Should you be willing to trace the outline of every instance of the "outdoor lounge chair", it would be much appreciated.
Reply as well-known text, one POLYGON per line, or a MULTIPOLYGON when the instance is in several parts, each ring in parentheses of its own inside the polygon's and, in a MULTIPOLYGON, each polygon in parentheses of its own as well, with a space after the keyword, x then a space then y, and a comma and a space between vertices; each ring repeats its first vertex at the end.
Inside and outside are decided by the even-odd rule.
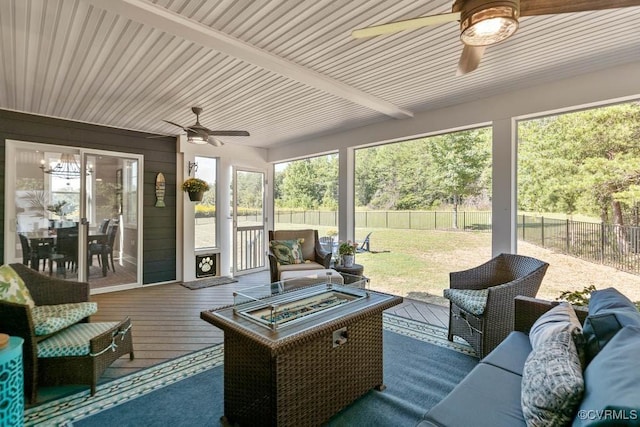
POLYGON ((322 248, 318 235, 318 230, 306 229, 308 230, 285 230, 269 231, 269 237, 270 247, 268 255, 271 277, 271 282, 275 282, 279 281, 281 272, 285 271, 306 270, 329 269, 332 255, 331 251, 327 251, 322 248), (279 257, 273 251, 272 241, 288 241, 301 239, 300 247, 302 257, 299 263, 283 263, 279 257))
POLYGON ((91 395, 95 393, 98 380, 107 367, 115 360, 128 352, 131 360, 134 358, 130 320, 127 318, 120 322, 88 322, 88 316, 97 311, 97 304, 89 301, 89 283, 68 281, 43 275, 21 264, 9 264, 22 280, 35 304, 33 308, 27 303, 19 303, 0 299, 0 332, 24 338, 23 351, 24 383, 25 394, 29 403, 36 403, 38 385, 83 384, 90 385, 91 395))
POLYGON ((356 242, 360 244, 359 245, 356 250, 358 252, 370 252, 370 236, 372 232, 369 232, 366 236, 364 240, 361 242, 356 242))
POLYGON ((547 263, 531 257, 512 254, 502 254, 479 266, 468 270, 450 273, 450 288, 444 290, 444 296, 450 300, 450 310, 448 340, 453 341, 453 336, 459 336, 469 343, 475 350, 478 357, 482 358, 494 349, 514 328, 514 297, 519 296, 535 297, 548 267, 547 263))

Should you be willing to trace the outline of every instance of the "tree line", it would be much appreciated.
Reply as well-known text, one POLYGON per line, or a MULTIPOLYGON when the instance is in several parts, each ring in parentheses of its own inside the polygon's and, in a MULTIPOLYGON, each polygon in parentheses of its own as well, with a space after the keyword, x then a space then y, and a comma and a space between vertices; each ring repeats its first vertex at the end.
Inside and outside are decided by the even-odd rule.
MULTIPOLYGON (((640 103, 634 102, 519 122, 518 127, 518 208, 525 211, 596 215, 604 221, 622 225, 628 217, 637 223, 640 194, 640 103)), ((462 204, 467 209, 490 209, 491 189, 491 128, 479 128, 356 150, 355 191, 357 207, 374 210, 423 210, 451 208, 455 213, 462 204)), ((277 208, 294 209, 336 209, 338 202, 338 155, 330 155, 289 162, 275 173, 275 204, 277 208)))

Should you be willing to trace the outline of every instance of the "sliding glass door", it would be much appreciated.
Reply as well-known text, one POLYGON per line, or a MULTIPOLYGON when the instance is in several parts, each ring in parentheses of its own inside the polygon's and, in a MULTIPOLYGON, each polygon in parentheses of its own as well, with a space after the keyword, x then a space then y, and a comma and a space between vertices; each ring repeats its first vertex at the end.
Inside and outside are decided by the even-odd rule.
POLYGON ((5 262, 22 262, 43 273, 70 280, 89 281, 93 291, 112 290, 140 285, 141 228, 140 223, 141 196, 140 189, 142 156, 14 141, 7 141, 5 184, 5 262))

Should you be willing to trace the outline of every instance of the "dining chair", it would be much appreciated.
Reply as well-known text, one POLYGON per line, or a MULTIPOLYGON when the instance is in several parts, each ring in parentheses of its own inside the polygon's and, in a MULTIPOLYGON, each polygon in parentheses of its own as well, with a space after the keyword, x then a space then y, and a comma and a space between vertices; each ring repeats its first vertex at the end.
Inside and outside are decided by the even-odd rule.
POLYGON ((98 229, 101 234, 106 234, 107 232, 108 227, 111 220, 108 218, 104 219, 103 219, 98 229))
POLYGON ((111 269, 115 274, 115 267, 113 259, 113 252, 114 248, 115 240, 118 230, 118 224, 113 224, 108 226, 107 233, 107 237, 106 241, 100 242, 91 243, 89 246, 89 257, 91 261, 94 255, 98 255, 98 261, 101 266, 103 250, 107 257, 107 268, 109 268, 109 259, 111 264, 111 269))
POLYGON ((68 270, 73 271, 77 271, 78 253, 78 229, 74 227, 69 227, 67 228, 61 228, 57 229, 57 233, 55 253, 63 257, 58 262, 64 263, 64 271, 68 270))
POLYGON ((23 256, 23 264, 29 266, 33 269, 38 271, 40 268, 40 261, 43 261, 43 272, 46 268, 47 262, 50 258, 53 248, 53 238, 46 237, 44 238, 28 238, 24 233, 18 233, 20 239, 23 256))

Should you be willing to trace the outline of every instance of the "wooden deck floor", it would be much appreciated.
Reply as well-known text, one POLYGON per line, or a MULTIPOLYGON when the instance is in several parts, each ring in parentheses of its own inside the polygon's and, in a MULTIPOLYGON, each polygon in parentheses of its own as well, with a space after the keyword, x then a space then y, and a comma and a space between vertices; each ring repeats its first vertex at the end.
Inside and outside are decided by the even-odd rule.
MULTIPOLYGON (((190 290, 178 284, 168 284, 110 293, 94 295, 91 300, 98 302, 99 310, 92 318, 92 322, 103 321, 114 321, 128 316, 132 319, 135 360, 131 362, 127 356, 117 360, 105 373, 102 380, 119 377, 136 371, 204 348, 223 341, 223 332, 200 319, 200 311, 231 304, 233 300, 233 291, 265 283, 268 279, 268 271, 239 277, 237 283, 194 290, 190 290)), ((406 300, 403 304, 392 308, 388 312, 419 321, 446 327, 448 322, 448 308, 424 303, 412 300, 406 300)))

